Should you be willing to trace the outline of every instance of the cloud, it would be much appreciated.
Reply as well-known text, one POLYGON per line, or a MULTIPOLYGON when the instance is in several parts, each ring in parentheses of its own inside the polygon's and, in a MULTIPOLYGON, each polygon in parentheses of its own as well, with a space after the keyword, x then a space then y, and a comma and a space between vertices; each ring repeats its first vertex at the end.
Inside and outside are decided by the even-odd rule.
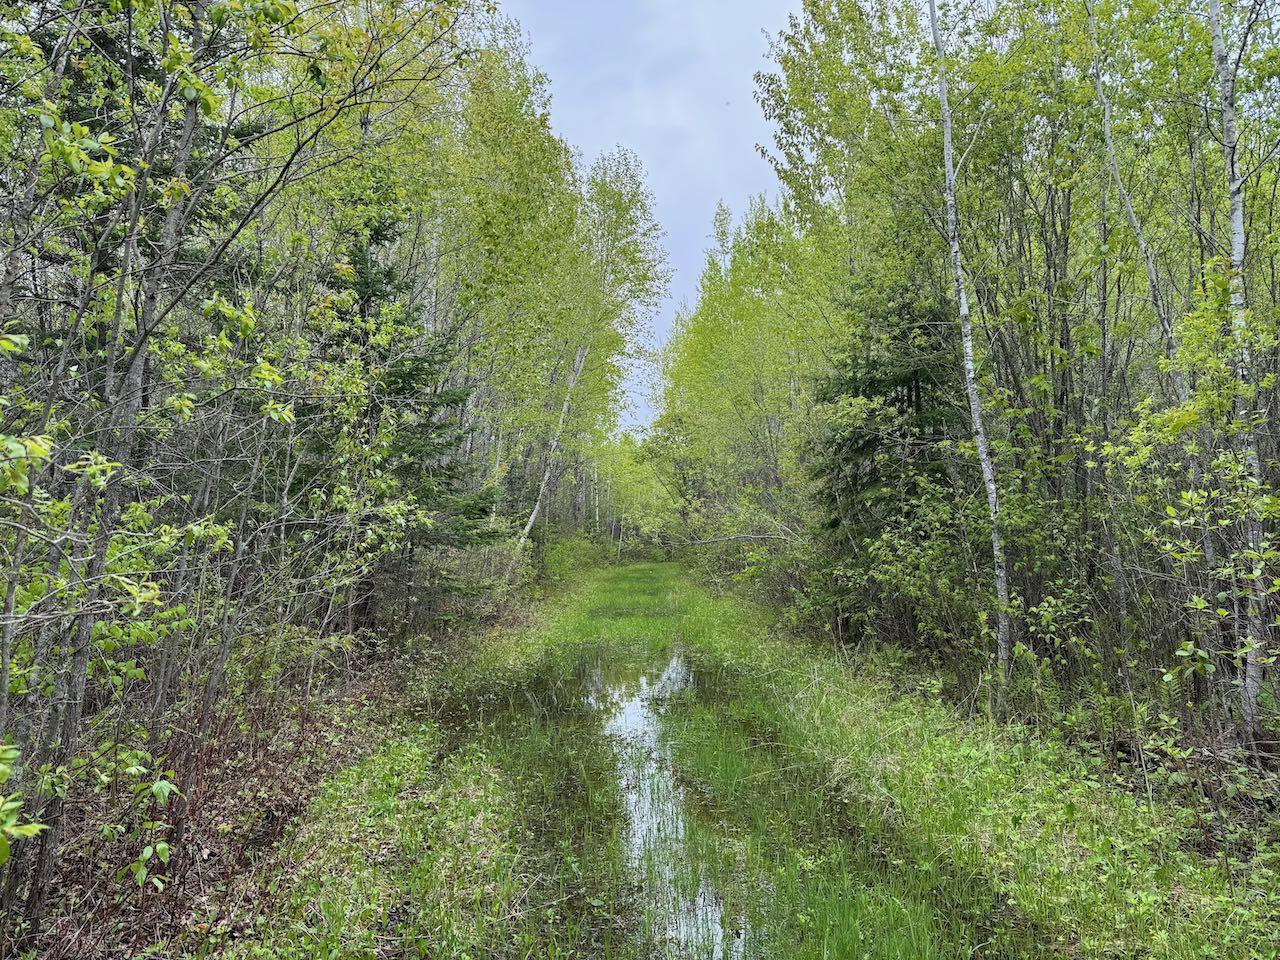
MULTIPOLYGON (((722 201, 740 213, 752 196, 776 191, 773 173, 754 148, 772 136, 753 98, 755 72, 766 64, 767 32, 776 33, 801 0, 551 0, 505 0, 504 11, 518 20, 532 40, 533 59, 550 77, 553 96, 552 118, 558 132, 590 158, 620 143, 636 152, 647 168, 674 273, 670 298, 653 322, 658 340, 666 338, 679 303, 694 299, 717 204, 722 201)), ((642 423, 652 416, 642 401, 636 416, 642 423)))

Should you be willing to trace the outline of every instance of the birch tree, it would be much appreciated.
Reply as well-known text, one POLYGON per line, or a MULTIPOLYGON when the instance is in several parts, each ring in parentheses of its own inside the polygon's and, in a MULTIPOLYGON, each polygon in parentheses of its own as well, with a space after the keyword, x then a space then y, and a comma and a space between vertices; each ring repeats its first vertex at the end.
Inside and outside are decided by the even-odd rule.
POLYGON ((1262 5, 1251 2, 1246 11, 1246 20, 1234 57, 1227 48, 1221 0, 1208 0, 1208 15, 1217 88, 1221 147, 1227 183, 1229 244, 1228 271, 1230 321, 1237 352, 1236 372, 1240 386, 1241 419, 1240 446, 1244 462, 1249 504, 1242 531, 1245 551, 1250 564, 1245 636, 1242 640, 1240 690, 1241 715, 1245 744, 1255 752, 1264 749, 1259 703, 1265 664, 1270 657, 1269 594, 1267 590, 1262 520, 1257 511, 1257 498, 1261 495, 1262 473, 1255 424, 1266 417, 1257 408, 1245 280, 1246 263, 1245 189, 1246 175, 1242 160, 1236 101, 1237 72, 1262 5))
MULTIPOLYGON (((1011 674, 1013 652, 1010 621, 1010 600, 1007 564, 1001 528, 1000 503, 995 464, 989 447, 983 414, 976 366, 972 325, 960 238, 953 139, 953 116, 950 104, 947 71, 947 49, 939 23, 936 0, 929 0, 930 27, 936 58, 938 104, 941 111, 944 157, 946 225, 951 267, 961 326, 964 376, 974 441, 985 488, 991 529, 991 542, 997 603, 997 687, 1002 691, 1011 674)), ((1002 697, 997 700, 997 708, 1003 707, 1002 697)))

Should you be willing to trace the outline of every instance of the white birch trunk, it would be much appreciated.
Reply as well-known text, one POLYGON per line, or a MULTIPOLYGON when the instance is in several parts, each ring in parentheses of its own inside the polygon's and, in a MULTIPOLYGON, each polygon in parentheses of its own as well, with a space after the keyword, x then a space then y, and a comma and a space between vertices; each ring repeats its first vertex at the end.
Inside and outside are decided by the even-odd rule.
POLYGON ((1009 618, 1009 592, 1007 566, 1000 526, 1000 509, 995 467, 988 444, 980 400, 974 355, 972 326, 959 235, 952 125, 946 62, 946 47, 940 30, 935 0, 930 0, 929 7, 932 36, 937 57, 938 94, 943 126, 946 213, 951 262, 962 332, 965 380, 974 437, 988 501, 995 584, 998 604, 997 621, 998 707, 1003 707, 1003 691, 1012 669, 1012 642, 1009 618))
POLYGON ((541 512, 546 491, 553 473, 559 447, 572 403, 573 394, 584 367, 590 349, 588 345, 583 345, 578 348, 566 387, 564 398, 561 406, 557 427, 547 451, 545 465, 534 504, 516 545, 508 578, 513 574, 524 547, 541 512))
MULTIPOLYGON (((1252 382, 1252 360, 1247 338, 1247 308, 1244 281, 1246 239, 1244 215, 1244 176, 1240 170, 1238 151, 1239 140, 1235 96, 1236 74, 1226 47, 1220 0, 1209 0, 1209 21, 1218 86, 1222 149, 1228 183, 1230 240, 1229 291, 1232 328, 1239 340, 1237 376, 1246 393, 1252 382)), ((1267 597, 1262 564, 1259 560, 1253 574, 1247 613, 1246 636, 1242 644, 1243 664, 1240 686, 1242 724, 1245 746, 1252 751, 1260 750, 1262 733, 1258 701, 1263 681, 1263 660, 1267 653, 1268 630, 1266 624, 1267 597)), ((1241 418, 1245 424, 1242 439, 1243 454, 1252 492, 1261 484, 1260 460, 1254 426, 1256 410, 1244 409, 1241 418)), ((1243 538, 1246 549, 1255 556, 1260 552, 1263 528, 1256 511, 1251 507, 1244 523, 1243 538)))

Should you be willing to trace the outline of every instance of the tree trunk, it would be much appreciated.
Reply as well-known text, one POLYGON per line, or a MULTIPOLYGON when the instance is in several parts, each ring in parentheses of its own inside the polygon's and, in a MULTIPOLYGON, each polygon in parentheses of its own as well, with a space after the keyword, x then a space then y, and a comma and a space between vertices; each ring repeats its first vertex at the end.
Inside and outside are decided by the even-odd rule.
POLYGON ((524 547, 543 508, 543 503, 554 469, 556 457, 572 402, 573 394, 585 364, 590 349, 588 345, 578 346, 560 411, 557 427, 547 451, 545 465, 533 507, 515 547, 514 553, 508 573, 508 580, 513 575, 524 547))
MULTIPOLYGON (((1166 357, 1172 362, 1176 353, 1176 341, 1171 310, 1160 289, 1159 276, 1154 254, 1147 241, 1145 231, 1135 212, 1129 192, 1121 175, 1113 138, 1111 105, 1105 91, 1101 67, 1101 48, 1095 15, 1089 6, 1088 19, 1095 46, 1093 65, 1097 96, 1102 107, 1102 129, 1111 175, 1123 205, 1130 227, 1134 232, 1147 274, 1149 295, 1160 326, 1166 357)), ((1185 402, 1189 396, 1185 378, 1181 372, 1171 367, 1170 373, 1175 395, 1179 402, 1185 402)))
MULTIPOLYGON (((1251 494, 1255 497, 1260 493, 1261 470, 1255 426, 1258 411, 1251 404, 1252 358, 1248 342, 1246 293, 1244 283, 1246 239, 1244 213, 1244 176, 1241 172, 1238 153, 1239 139, 1235 99, 1236 71, 1226 49, 1220 0, 1209 0, 1209 20, 1218 90, 1222 149, 1228 184, 1230 241, 1229 286, 1231 325, 1237 339, 1237 374, 1242 390, 1242 402, 1247 405, 1240 418, 1244 425, 1241 444, 1251 494)), ((1241 532, 1244 549, 1253 562, 1246 616, 1246 635, 1241 644, 1243 665, 1240 681, 1242 731, 1245 747, 1255 753, 1262 749, 1262 729, 1258 703, 1263 681, 1263 662, 1268 650, 1267 607, 1264 564, 1260 557, 1262 541, 1262 521, 1251 501, 1241 532)))
POLYGON ((938 94, 942 117, 944 153, 946 217, 951 263, 962 331, 965 380, 973 432, 988 502, 997 604, 997 710, 1003 709, 1003 694, 1012 670, 1012 647, 1007 566, 1000 526, 1000 510, 995 466, 989 449, 981 406, 974 354, 973 335, 959 234, 951 108, 949 102, 945 45, 939 25, 935 0, 930 0, 929 8, 932 36, 937 57, 938 94))

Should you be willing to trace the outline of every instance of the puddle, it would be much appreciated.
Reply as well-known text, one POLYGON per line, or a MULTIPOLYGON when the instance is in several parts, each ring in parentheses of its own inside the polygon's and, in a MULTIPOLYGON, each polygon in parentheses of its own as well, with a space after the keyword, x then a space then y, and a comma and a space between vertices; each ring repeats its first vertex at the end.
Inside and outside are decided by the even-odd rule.
POLYGON ((648 670, 597 661, 586 684, 588 704, 602 715, 604 732, 616 745, 618 782, 626 816, 624 844, 628 867, 642 884, 648 939, 660 945, 664 957, 704 960, 738 960, 747 956, 746 945, 751 935, 744 918, 730 914, 719 891, 705 874, 690 839, 691 818, 681 789, 674 776, 670 754, 659 733, 659 714, 664 700, 690 687, 693 676, 678 651, 660 667, 648 670))

